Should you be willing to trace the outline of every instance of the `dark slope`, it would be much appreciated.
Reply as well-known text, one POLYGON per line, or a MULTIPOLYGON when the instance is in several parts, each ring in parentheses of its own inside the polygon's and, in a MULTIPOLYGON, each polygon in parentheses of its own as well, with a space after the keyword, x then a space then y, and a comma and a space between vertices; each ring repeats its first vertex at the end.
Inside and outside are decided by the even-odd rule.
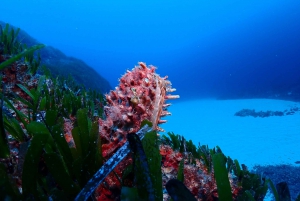
MULTIPOLYGON (((107 80, 97 73, 96 71, 81 60, 76 58, 67 56, 59 50, 51 46, 47 46, 40 51, 42 63, 46 65, 51 71, 52 75, 57 76, 55 75, 60 75, 66 77, 70 75, 80 84, 82 84, 87 88, 99 90, 103 93, 108 92, 112 88, 107 80)), ((27 44, 28 47, 38 44, 42 43, 33 38, 28 34, 21 29, 21 30, 18 36, 19 39, 22 43, 27 44)), ((0 25, 4 28, 6 23, 0 21, 0 25)), ((15 28, 12 24, 10 26, 15 28)))

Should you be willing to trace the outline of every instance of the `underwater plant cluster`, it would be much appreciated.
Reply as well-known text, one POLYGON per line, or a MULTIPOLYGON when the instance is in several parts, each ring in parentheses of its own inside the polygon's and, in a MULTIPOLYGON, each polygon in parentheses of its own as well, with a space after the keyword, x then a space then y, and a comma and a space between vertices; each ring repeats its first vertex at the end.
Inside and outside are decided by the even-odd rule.
POLYGON ((170 114, 166 109, 171 105, 164 101, 179 98, 179 96, 168 94, 176 90, 171 87, 171 82, 155 73, 155 67, 141 63, 121 77, 119 87, 104 96, 98 91, 88 90, 74 81, 71 77, 54 77, 46 67, 40 65, 39 51, 45 45, 38 45, 28 48, 16 39, 19 31, 11 28, 8 24, 4 27, 0 27, 0 79, 1 83, 0 132, 0 200, 7 200, 172 200, 201 200, 205 201, 216 200, 263 200, 269 188, 273 191, 276 200, 283 200, 284 192, 275 187, 271 180, 249 171, 246 166, 224 155, 219 147, 211 149, 204 145, 195 145, 191 140, 187 141, 183 136, 170 132, 166 135, 160 135, 161 128, 157 125, 166 122, 162 117, 170 114))

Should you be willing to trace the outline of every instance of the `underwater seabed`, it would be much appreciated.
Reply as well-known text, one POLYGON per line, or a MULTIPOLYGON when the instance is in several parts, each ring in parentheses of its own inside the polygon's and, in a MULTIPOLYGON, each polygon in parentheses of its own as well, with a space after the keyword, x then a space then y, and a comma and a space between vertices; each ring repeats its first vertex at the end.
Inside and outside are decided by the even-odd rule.
MULTIPOLYGON (((293 171, 300 171, 300 164, 299 166, 300 157, 298 148, 300 140, 300 103, 289 101, 270 99, 246 99, 226 100, 201 99, 174 103, 170 109, 173 115, 168 118, 168 123, 163 127, 167 132, 171 131, 184 136, 187 140, 191 139, 196 145, 199 141, 201 145, 208 145, 209 147, 220 146, 224 154, 229 156, 233 159, 237 159, 241 164, 245 164, 249 170, 254 170, 255 165, 259 165, 257 170, 262 170, 266 176, 269 171, 274 171, 274 169, 285 169, 281 166, 287 165, 295 167, 293 171), (269 169, 263 169, 260 167, 265 167, 270 164, 269 169)), ((293 176, 297 173, 291 173, 293 176)), ((300 183, 298 179, 298 187, 300 183)))
POLYGON ((0 29, 0 79, 1 83, 0 120, 0 200, 26 200, 30 199, 43 200, 87 200, 91 194, 97 200, 133 199, 138 200, 168 200, 183 196, 185 201, 197 198, 207 200, 244 200, 248 198, 252 200, 262 200, 270 184, 278 201, 283 187, 276 191, 273 183, 277 184, 281 181, 287 181, 290 187, 291 197, 295 199, 300 188, 298 175, 300 162, 293 150, 297 147, 299 132, 299 103, 275 100, 250 100, 228 101, 205 100, 176 103, 172 109, 174 116, 170 118, 166 130, 175 132, 159 138, 156 131, 146 132, 152 129, 163 131, 158 125, 167 121, 159 118, 172 114, 166 109, 171 104, 164 104, 165 100, 178 98, 178 95, 170 95, 174 90, 171 86, 171 82, 155 73, 155 68, 141 62, 132 71, 128 71, 121 77, 119 86, 104 97, 100 93, 78 86, 72 78, 53 78, 46 67, 41 68, 43 75, 37 74, 41 59, 35 51, 45 46, 37 45, 29 48, 15 39, 21 29, 12 30, 7 23, 4 29, 0 29), (210 149, 206 146, 197 147, 193 144, 199 142, 215 149, 210 149), (185 141, 178 133, 193 141, 185 141), (249 168, 256 173, 247 172, 246 164, 249 168), (218 146, 222 147, 223 153, 232 157, 225 157, 218 146))

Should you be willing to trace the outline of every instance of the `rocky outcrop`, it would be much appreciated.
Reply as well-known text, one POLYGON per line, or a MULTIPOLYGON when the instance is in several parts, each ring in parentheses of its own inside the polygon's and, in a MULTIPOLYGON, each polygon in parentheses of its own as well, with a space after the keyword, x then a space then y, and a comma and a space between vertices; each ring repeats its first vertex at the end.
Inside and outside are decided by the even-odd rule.
POLYGON ((294 115, 294 114, 299 112, 300 110, 300 108, 296 106, 293 107, 291 107, 288 111, 287 109, 283 111, 269 111, 271 110, 265 111, 261 111, 257 112, 253 109, 243 109, 239 111, 234 114, 236 116, 244 117, 251 116, 256 118, 257 117, 266 118, 264 117, 277 116, 294 115))
MULTIPOLYGON (((103 93, 109 92, 112 88, 107 80, 97 73, 94 69, 89 66, 83 61, 79 59, 73 57, 69 57, 59 50, 51 46, 47 46, 40 50, 41 60, 41 64, 46 65, 54 76, 60 75, 61 76, 67 77, 71 75, 77 83, 83 84, 87 88, 93 89, 95 90, 99 90, 103 93)), ((30 47, 34 45, 42 43, 33 38, 28 34, 24 31, 22 29, 19 33, 18 37, 20 41, 30 47)), ((0 21, 0 26, 4 27, 6 23, 0 21)), ((14 28, 11 24, 10 26, 14 28)))

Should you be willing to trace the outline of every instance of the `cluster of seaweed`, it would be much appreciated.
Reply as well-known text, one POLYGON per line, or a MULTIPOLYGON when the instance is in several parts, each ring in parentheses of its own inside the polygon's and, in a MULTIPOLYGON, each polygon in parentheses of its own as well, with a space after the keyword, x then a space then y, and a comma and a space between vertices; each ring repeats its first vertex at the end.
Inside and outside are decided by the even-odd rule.
MULTIPOLYGON (((90 178, 102 165, 101 142, 98 138, 98 119, 102 113, 102 107, 98 107, 104 103, 103 96, 95 91, 86 90, 82 87, 75 84, 72 79, 52 78, 46 71, 45 75, 40 75, 36 84, 29 88, 24 82, 16 84, 22 92, 5 90, 5 83, 2 79, 7 79, 8 75, 3 71, 1 75, 2 84, 0 116, 0 135, 0 156, 1 160, 0 167, 1 180, 0 199, 23 200, 46 200, 50 198, 57 200, 73 199, 90 178), (74 145, 66 140, 65 134, 67 120, 73 118, 72 136, 74 140, 74 145)), ((5 61, 0 64, 1 70, 20 65, 19 60, 23 58, 22 62, 27 66, 26 71, 31 75, 35 74, 38 63, 34 52, 44 46, 40 45, 25 49, 15 41, 15 32, 7 25, 5 29, 1 31, 1 44, 4 51, 0 52, 5 61)))
MULTIPOLYGON (((246 166, 242 164, 241 167, 237 160, 233 160, 229 157, 226 157, 221 151, 220 147, 209 149, 207 145, 201 145, 199 144, 197 148, 191 140, 185 141, 184 137, 177 135, 173 133, 168 133, 168 137, 163 136, 163 140, 165 144, 169 144, 175 150, 179 150, 180 152, 191 153, 191 159, 188 160, 195 164, 195 160, 200 160, 204 164, 208 174, 213 174, 213 178, 215 178, 217 186, 218 196, 219 200, 232 200, 232 191, 230 185, 231 181, 229 181, 228 175, 231 175, 233 182, 238 184, 238 190, 236 196, 234 200, 263 200, 267 192, 268 188, 268 184, 273 184, 269 179, 261 177, 260 175, 252 173, 248 170, 246 166)), ((276 188, 273 192, 277 193, 276 188)), ((206 200, 212 200, 210 199, 203 199, 206 200)))
MULTIPOLYGON (((200 200, 263 200, 269 185, 272 187, 276 200, 280 200, 276 189, 270 180, 248 171, 244 165, 240 166, 238 161, 225 156, 219 147, 211 149, 204 145, 196 147, 192 141, 187 141, 181 136, 170 133, 166 136, 158 137, 156 131, 151 131, 151 122, 143 122, 139 132, 128 134, 126 143, 107 162, 102 158, 101 141, 99 133, 98 121, 102 116, 105 103, 103 95, 95 91, 87 90, 83 87, 76 84, 72 79, 52 78, 47 69, 43 69, 44 74, 35 76, 39 63, 39 56, 35 52, 44 46, 40 45, 27 48, 15 39, 18 31, 11 30, 7 24, 3 30, 1 27, 0 44, 1 100, 0 113, 0 200, 79 200, 96 199, 101 200, 100 192, 94 189, 100 185, 106 186, 104 181, 109 173, 114 174, 116 179, 121 183, 121 189, 114 192, 114 199, 129 200, 165 200, 165 189, 173 200, 195 200, 195 195, 185 185, 186 172, 185 167, 199 164, 204 167, 206 174, 211 176, 213 189, 210 193, 204 192, 205 185, 196 196, 200 200), (161 162, 168 162, 161 151, 168 146, 175 152, 181 153, 183 156, 176 166, 176 177, 170 179, 163 185, 161 162), (32 85, 22 82, 16 83, 16 87, 5 88, 7 76, 19 72, 11 70, 12 68, 23 69, 29 76, 32 85), (132 161, 123 167, 121 179, 115 172, 114 168, 125 160, 132 161), (231 182, 235 185, 237 191, 232 191, 231 182)), ((11 77, 17 78, 19 74, 11 77)))
POLYGON ((40 65, 40 61, 41 59, 39 53, 35 57, 34 54, 35 51, 44 47, 44 45, 36 45, 28 49, 26 44, 21 43, 17 38, 18 35, 20 31, 19 27, 17 30, 10 28, 9 24, 6 24, 5 28, 3 29, 1 25, 0 28, 0 52, 2 56, 4 55, 9 56, 13 55, 15 56, 8 59, 0 64, 0 70, 3 70, 5 67, 18 60, 24 58, 25 62, 29 64, 30 68, 30 73, 34 75, 37 71, 37 70, 40 65))

